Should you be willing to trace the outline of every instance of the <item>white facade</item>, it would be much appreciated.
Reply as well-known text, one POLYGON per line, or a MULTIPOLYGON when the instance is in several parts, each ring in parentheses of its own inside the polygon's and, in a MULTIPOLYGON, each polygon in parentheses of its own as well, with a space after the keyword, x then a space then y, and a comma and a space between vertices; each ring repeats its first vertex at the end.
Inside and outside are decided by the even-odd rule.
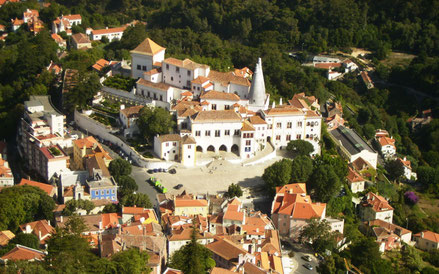
POLYGON ((119 40, 121 40, 125 27, 122 27, 118 28, 112 28, 110 29, 108 28, 100 30, 94 30, 92 31, 90 36, 91 38, 91 40, 100 40, 104 37, 106 37, 111 43, 114 39, 119 40))
POLYGON ((131 61, 131 77, 135 79, 143 78, 143 73, 149 71, 153 68, 154 64, 162 63, 164 59, 165 53, 165 48, 161 47, 151 40, 147 38, 136 48, 130 52, 132 60, 131 61))
POLYGON ((198 64, 188 59, 182 61, 174 58, 168 58, 163 61, 162 65, 163 81, 165 83, 179 88, 190 89, 191 87, 191 82, 199 76, 207 77, 210 71, 210 66, 198 64))
POLYGON ((349 162, 353 162, 360 157, 370 163, 373 167, 374 168, 376 168, 377 164, 377 153, 374 153, 367 150, 362 150, 361 152, 351 156, 349 160, 349 162))

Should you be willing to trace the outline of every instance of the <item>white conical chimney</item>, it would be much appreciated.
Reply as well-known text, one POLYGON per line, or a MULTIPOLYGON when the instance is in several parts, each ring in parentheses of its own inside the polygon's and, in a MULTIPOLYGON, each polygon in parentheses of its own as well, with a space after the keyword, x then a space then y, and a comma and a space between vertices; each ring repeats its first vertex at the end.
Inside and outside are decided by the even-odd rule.
POLYGON ((258 61, 256 65, 255 72, 253 76, 252 82, 249 95, 250 95, 249 100, 250 105, 263 107, 264 106, 265 96, 266 94, 265 85, 262 67, 262 63, 261 58, 258 58, 258 61))

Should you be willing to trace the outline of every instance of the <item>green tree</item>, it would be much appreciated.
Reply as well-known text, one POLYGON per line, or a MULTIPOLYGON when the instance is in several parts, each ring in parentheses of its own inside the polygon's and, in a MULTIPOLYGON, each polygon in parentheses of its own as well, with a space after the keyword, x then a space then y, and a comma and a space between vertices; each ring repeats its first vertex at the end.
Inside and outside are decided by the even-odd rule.
POLYGON ((267 191, 273 195, 275 194, 275 188, 278 186, 282 186, 290 183, 291 179, 292 165, 292 161, 287 159, 283 159, 276 162, 270 166, 265 169, 262 178, 265 183, 267 191))
POLYGON ((149 258, 147 252, 141 251, 137 248, 131 248, 126 250, 119 252, 112 256, 111 260, 115 265, 116 273, 148 273, 152 270, 147 266, 149 258))
POLYGON ((123 159, 119 158, 112 160, 109 165, 109 170, 111 175, 115 178, 117 178, 121 176, 125 176, 130 175, 132 171, 132 167, 130 163, 127 161, 123 159))
POLYGON ((313 145, 309 142, 305 140, 291 140, 287 145, 287 150, 295 155, 299 156, 302 155, 309 156, 314 150, 314 149, 313 145))
POLYGON ((242 196, 243 194, 241 187, 237 184, 231 183, 233 184, 229 185, 227 192, 226 191, 225 196, 229 198, 238 197, 238 198, 242 196))
POLYGON ((358 267, 363 271, 370 273, 392 273, 391 268, 390 262, 382 259, 379 251, 379 247, 374 238, 363 238, 355 242, 349 247, 353 264, 358 267))
POLYGON ((292 163, 291 180, 293 182, 307 182, 310 175, 312 174, 313 170, 313 162, 311 158, 307 156, 303 155, 300 155, 294 159, 292 163))
POLYGON ((309 178, 307 186, 308 192, 312 194, 318 201, 327 202, 340 191, 341 184, 340 180, 334 171, 332 166, 324 164, 316 167, 313 172, 309 178))
POLYGON ((9 243, 14 245, 15 246, 17 244, 23 245, 34 249, 39 249, 40 244, 39 240, 36 235, 29 233, 18 233, 9 243))
POLYGON ((148 143, 152 142, 154 137, 158 134, 161 135, 170 133, 175 123, 172 115, 166 110, 162 108, 143 107, 140 111, 138 121, 137 119, 137 124, 139 128, 141 134, 148 143))
POLYGON ((210 250, 205 247, 197 242, 197 235, 198 233, 196 228, 194 225, 191 236, 191 241, 187 244, 174 253, 170 261, 170 266, 180 270, 187 274, 193 274, 206 273, 215 266, 215 261, 212 259, 210 250))
POLYGON ((77 83, 66 95, 66 103, 65 107, 71 114, 75 108, 85 108, 90 104, 92 99, 96 94, 101 87, 98 75, 94 72, 79 72, 75 77, 73 81, 77 83))
POLYGON ((24 186, 15 186, 3 189, 0 193, 0 217, 0 229, 4 230, 8 229, 14 232, 18 230, 19 225, 25 223, 43 219, 51 220, 53 217, 53 211, 55 207, 55 203, 52 198, 48 196, 45 192, 38 188, 26 185, 24 186))
POLYGON ((318 252, 321 253, 327 250, 333 250, 336 246, 336 233, 331 232, 330 224, 325 220, 321 221, 317 219, 311 219, 301 232, 299 237, 300 241, 305 242, 312 242, 313 249, 318 252))
POLYGON ((146 37, 147 36, 146 32, 146 28, 145 25, 141 24, 136 24, 136 25, 132 27, 128 27, 124 32, 122 38, 120 42, 122 48, 126 49, 131 50, 138 46, 146 37))
POLYGON ((140 193, 133 193, 125 195, 121 198, 120 203, 125 206, 134 206, 146 208, 150 208, 153 206, 152 205, 149 198, 146 194, 140 193))
POLYGON ((390 180, 394 181, 399 179, 400 177, 404 175, 404 169, 403 165, 400 161, 396 160, 390 160, 385 163, 385 168, 387 172, 387 174, 390 180))
POLYGON ((70 216, 74 214, 77 210, 81 209, 85 210, 88 215, 95 207, 94 203, 88 200, 85 200, 81 199, 79 200, 71 200, 66 203, 62 213, 65 216, 70 216))
POLYGON ((117 191, 123 196, 130 194, 138 190, 138 186, 136 182, 132 177, 125 175, 117 177, 117 180, 118 186, 121 188, 117 191))

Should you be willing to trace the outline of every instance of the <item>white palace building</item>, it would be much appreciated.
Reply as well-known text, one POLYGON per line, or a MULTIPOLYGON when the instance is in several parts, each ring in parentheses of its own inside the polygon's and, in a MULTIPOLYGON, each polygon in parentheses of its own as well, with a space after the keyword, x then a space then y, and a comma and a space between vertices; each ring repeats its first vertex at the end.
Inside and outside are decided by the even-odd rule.
POLYGON ((148 38, 131 52, 132 60, 132 78, 138 78, 136 85, 136 94, 158 101, 176 116, 178 128, 178 133, 158 136, 154 137, 154 150, 158 157, 167 161, 178 161, 187 166, 194 166, 196 162, 196 152, 219 151, 232 152, 238 155, 242 160, 251 158, 268 145, 272 145, 276 149, 281 149, 286 147, 289 141, 301 139, 311 142, 314 147, 314 154, 320 153, 319 141, 321 137, 321 125, 322 121, 317 100, 314 96, 307 96, 303 93, 297 94, 285 104, 269 104, 269 94, 266 93, 261 58, 257 62, 254 74, 246 68, 229 72, 212 71, 208 65, 200 64, 188 59, 180 60, 173 58, 165 58, 165 49, 148 38))

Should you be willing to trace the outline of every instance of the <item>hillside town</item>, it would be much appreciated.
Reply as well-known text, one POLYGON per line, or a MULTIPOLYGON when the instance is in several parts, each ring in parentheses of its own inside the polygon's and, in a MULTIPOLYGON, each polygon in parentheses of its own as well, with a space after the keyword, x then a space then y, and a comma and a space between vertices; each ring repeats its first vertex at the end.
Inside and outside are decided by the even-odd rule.
MULTIPOLYGON (((285 62, 293 62, 303 75, 309 74, 327 81, 328 90, 323 97, 320 87, 298 89, 284 81, 281 85, 288 90, 288 96, 273 85, 273 58, 264 51, 248 54, 246 66, 223 66, 210 57, 199 54, 176 54, 174 41, 157 32, 149 32, 150 23, 139 20, 105 20, 106 24, 91 24, 89 17, 79 13, 64 14, 55 2, 38 2, 38 8, 28 8, 25 3, 6 26, 0 25, 0 50, 25 34, 34 39, 42 39, 54 49, 41 68, 32 75, 38 83, 17 98, 18 104, 13 111, 17 122, 13 134, 0 142, 0 270, 7 272, 93 272, 99 265, 104 273, 277 273, 400 273, 410 269, 411 273, 436 273, 439 268, 439 231, 437 225, 437 172, 436 151, 426 152, 419 150, 424 142, 436 147, 431 129, 437 126, 437 106, 424 104, 409 114, 383 108, 364 107, 354 102, 363 95, 374 105, 391 94, 380 78, 378 60, 369 60, 366 55, 317 53, 305 57, 304 44, 284 54, 285 62), (122 42, 130 45, 120 50, 122 42)), ((0 1, 0 11, 27 1, 0 1)), ((0 89, 8 101, 8 90, 0 89)), ((6 61, 0 60, 0 66, 9 66, 6 61)))

